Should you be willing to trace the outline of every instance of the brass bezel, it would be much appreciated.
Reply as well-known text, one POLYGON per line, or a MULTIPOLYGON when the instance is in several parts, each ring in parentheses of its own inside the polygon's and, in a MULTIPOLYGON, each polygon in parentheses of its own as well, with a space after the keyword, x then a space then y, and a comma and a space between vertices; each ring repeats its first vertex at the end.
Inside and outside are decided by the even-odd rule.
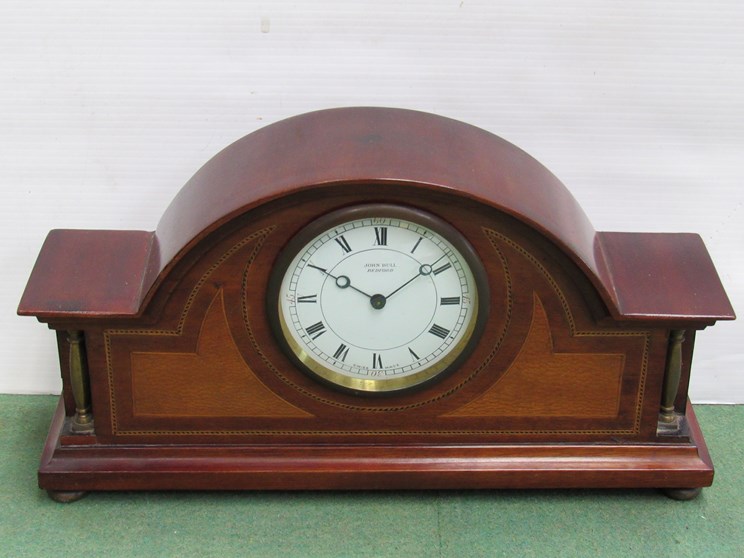
POLYGON ((473 247, 461 233, 446 221, 428 212, 406 206, 378 203, 359 205, 335 210, 311 222, 297 231, 279 255, 271 274, 267 299, 267 313, 275 335, 283 350, 301 370, 330 387, 359 395, 390 395, 422 387, 454 371, 468 356, 479 339, 487 318, 490 299, 485 269, 473 247), (279 296, 280 287, 291 263, 299 251, 303 250, 312 240, 330 228, 347 222, 370 217, 396 218, 416 223, 436 233, 449 242, 462 256, 474 279, 473 316, 460 340, 450 348, 448 355, 441 360, 410 375, 398 377, 368 379, 348 376, 326 367, 309 353, 294 339, 282 313, 279 296))

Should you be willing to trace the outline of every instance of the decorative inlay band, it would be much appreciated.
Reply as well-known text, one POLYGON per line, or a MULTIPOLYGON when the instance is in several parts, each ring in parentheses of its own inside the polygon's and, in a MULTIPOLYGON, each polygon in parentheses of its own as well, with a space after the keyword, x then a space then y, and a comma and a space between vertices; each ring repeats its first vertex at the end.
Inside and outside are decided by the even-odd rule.
POLYGON ((553 277, 537 258, 511 239, 501 233, 484 227, 485 234, 496 249, 496 243, 500 241, 506 244, 518 252, 532 264, 548 282, 560 301, 572 336, 579 337, 601 336, 612 337, 643 337, 645 341, 643 350, 641 371, 635 409, 634 425, 632 431, 611 431, 612 433, 635 434, 639 433, 641 421, 643 397, 645 392, 648 364, 648 357, 651 339, 651 331, 607 331, 603 330, 583 331, 578 331, 566 297, 553 277))
MULTIPOLYGON (((276 226, 270 226, 255 232, 244 238, 229 249, 204 272, 192 289, 185 303, 175 330, 153 329, 111 329, 103 331, 111 408, 111 428, 113 434, 125 434, 120 432, 118 425, 116 396, 114 386, 114 374, 111 353, 111 337, 118 335, 171 336, 176 337, 182 335, 185 322, 195 299, 202 287, 212 274, 227 260, 238 251, 255 240, 255 245, 248 258, 248 267, 252 263, 262 247, 267 237, 275 230, 276 226)), ((144 434, 144 432, 125 432, 128 434, 144 434)))

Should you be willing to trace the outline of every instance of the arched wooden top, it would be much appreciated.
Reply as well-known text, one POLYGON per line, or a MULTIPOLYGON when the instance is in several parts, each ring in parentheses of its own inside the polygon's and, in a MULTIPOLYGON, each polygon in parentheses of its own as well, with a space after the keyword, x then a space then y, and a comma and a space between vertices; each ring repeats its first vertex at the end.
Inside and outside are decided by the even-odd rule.
POLYGON ((169 271, 199 240, 237 216, 271 201, 308 190, 359 184, 404 184, 441 192, 451 191, 511 215, 544 235, 580 267, 595 287, 615 320, 704 327, 720 319, 734 319, 733 311, 700 236, 681 233, 597 233, 572 195, 549 170, 517 147, 482 129, 440 116, 408 110, 384 108, 342 108, 303 114, 265 127, 233 143, 206 163, 178 194, 161 219, 156 231, 52 231, 44 245, 17 311, 23 315, 33 315, 42 320, 59 322, 117 317, 136 318, 169 271))
POLYGON ((182 189, 162 217, 156 232, 156 261, 151 261, 149 277, 151 281, 201 237, 238 215, 273 199, 309 188, 346 183, 405 183, 423 185, 434 189, 451 190, 508 213, 538 230, 558 245, 589 274, 605 299, 611 298, 603 280, 606 273, 602 255, 595 243, 595 231, 582 209, 563 184, 541 164, 517 147, 489 132, 449 118, 411 110, 366 107, 324 110, 293 117, 265 127, 233 143, 206 163, 182 189))

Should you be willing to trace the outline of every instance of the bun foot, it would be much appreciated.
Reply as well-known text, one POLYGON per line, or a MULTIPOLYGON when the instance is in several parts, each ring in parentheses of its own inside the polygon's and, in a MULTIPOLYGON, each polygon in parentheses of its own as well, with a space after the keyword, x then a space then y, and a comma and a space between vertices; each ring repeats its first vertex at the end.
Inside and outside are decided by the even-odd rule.
POLYGON ((675 500, 684 501, 691 500, 697 497, 701 493, 702 489, 703 488, 699 487, 694 488, 664 488, 660 490, 668 497, 675 500))
POLYGON ((47 490, 48 496, 54 501, 60 503, 71 503, 79 500, 88 494, 84 491, 61 491, 47 490))

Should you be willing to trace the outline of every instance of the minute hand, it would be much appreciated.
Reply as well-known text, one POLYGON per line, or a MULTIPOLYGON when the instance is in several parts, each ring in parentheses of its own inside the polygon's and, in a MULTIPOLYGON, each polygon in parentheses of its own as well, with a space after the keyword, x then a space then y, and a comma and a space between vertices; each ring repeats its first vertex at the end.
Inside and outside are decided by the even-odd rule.
POLYGON ((401 290, 420 276, 425 276, 431 274, 433 270, 433 266, 437 264, 446 255, 443 255, 431 264, 422 264, 419 268, 419 272, 414 276, 385 297, 388 299, 394 294, 401 290))

